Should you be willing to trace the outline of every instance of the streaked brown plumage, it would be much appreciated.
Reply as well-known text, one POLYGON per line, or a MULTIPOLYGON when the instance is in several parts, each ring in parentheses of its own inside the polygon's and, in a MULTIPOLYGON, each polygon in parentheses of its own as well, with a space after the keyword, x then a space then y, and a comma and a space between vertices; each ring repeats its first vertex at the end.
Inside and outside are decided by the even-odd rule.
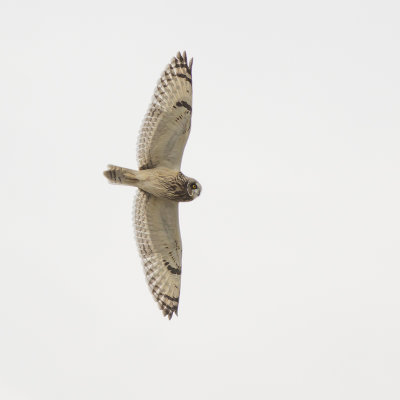
POLYGON ((194 184, 201 189, 201 185, 195 180, 186 176, 180 172, 173 171, 164 167, 159 167, 137 171, 112 165, 108 165, 109 169, 103 173, 111 183, 133 186, 137 187, 157 197, 165 198, 173 201, 182 202, 190 201, 194 199, 192 185, 194 184))
POLYGON ((186 176, 180 172, 182 156, 191 129, 192 93, 192 59, 188 64, 185 52, 173 58, 163 73, 158 83, 150 106, 143 123, 138 140, 137 155, 139 167, 138 171, 111 165, 104 174, 111 183, 133 186, 139 188, 135 204, 134 223, 138 247, 143 263, 147 282, 154 297, 164 314, 170 318, 178 310, 181 276, 182 246, 179 225, 178 203, 192 200, 201 194, 201 185, 195 180, 186 176))

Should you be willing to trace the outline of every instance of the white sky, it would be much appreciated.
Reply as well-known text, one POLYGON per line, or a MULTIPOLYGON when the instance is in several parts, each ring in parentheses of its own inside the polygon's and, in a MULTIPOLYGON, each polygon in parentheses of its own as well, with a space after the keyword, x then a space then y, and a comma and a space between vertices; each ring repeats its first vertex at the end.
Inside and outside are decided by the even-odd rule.
POLYGON ((400 205, 400 51, 399 3, 395 1, 276 1, 272 2, 164 1, 0 1, 0 145, 2 170, 0 280, 0 398, 8 400, 249 399, 400 399, 400 351, 400 205), (136 168, 136 136, 157 80, 166 64, 179 49, 194 57, 193 78, 194 91, 192 133, 184 155, 183 172, 198 179, 203 187, 202 197, 180 208, 184 252, 180 316, 170 321, 163 318, 146 285, 134 239, 131 218, 134 189, 109 185, 101 173, 108 163, 136 168))

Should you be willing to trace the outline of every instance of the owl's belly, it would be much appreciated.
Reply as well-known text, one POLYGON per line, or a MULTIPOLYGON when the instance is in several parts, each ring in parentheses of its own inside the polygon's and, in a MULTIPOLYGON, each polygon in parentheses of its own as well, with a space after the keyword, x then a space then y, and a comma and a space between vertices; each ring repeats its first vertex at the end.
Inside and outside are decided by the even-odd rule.
POLYGON ((187 190, 187 182, 186 178, 182 173, 164 168, 153 168, 155 169, 142 170, 140 171, 142 178, 137 186, 141 189, 157 197, 166 198, 173 201, 182 202, 191 201, 192 199, 187 190))

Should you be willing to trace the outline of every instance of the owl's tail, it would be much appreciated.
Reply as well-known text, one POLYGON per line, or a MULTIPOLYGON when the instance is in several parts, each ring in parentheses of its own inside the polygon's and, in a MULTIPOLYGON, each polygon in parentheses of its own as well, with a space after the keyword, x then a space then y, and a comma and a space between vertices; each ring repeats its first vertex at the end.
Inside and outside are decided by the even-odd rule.
POLYGON ((138 175, 137 177, 138 172, 130 169, 125 168, 112 165, 108 165, 108 170, 104 171, 104 176, 108 179, 110 183, 117 184, 136 186, 139 180, 138 175))

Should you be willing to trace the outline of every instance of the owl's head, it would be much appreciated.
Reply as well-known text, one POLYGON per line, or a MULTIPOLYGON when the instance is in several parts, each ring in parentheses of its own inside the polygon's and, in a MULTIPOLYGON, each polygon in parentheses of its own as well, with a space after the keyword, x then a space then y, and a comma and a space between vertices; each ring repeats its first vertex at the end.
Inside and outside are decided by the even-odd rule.
POLYGON ((194 179, 190 178, 189 179, 187 185, 187 191, 192 200, 199 196, 201 193, 202 188, 199 182, 194 179))

